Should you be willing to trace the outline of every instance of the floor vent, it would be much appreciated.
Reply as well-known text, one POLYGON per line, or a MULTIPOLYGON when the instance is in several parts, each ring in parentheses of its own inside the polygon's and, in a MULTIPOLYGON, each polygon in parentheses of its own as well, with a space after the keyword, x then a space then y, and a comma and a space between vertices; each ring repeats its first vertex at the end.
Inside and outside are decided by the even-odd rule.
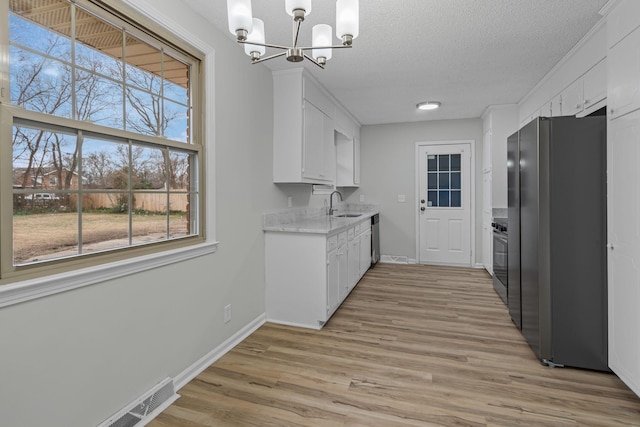
POLYGON ((382 255, 380 261, 384 263, 402 264, 406 264, 410 262, 408 262, 408 258, 409 257, 405 256, 404 256, 382 255))
POLYGON ((179 397, 175 392, 173 380, 167 378, 122 410, 108 419, 101 423, 98 427, 143 427, 179 397))

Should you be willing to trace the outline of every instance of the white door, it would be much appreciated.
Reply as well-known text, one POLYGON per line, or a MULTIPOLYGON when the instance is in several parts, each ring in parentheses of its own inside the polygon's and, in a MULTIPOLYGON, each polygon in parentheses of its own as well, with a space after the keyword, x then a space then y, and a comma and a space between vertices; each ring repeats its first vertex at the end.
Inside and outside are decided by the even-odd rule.
POLYGON ((420 145, 418 150, 419 162, 419 222, 419 262, 426 264, 438 264, 471 266, 471 144, 420 145))
POLYGON ((640 208, 640 171, 637 167, 640 163, 640 110, 610 121, 607 148, 607 175, 608 263, 609 366, 636 394, 640 395, 640 208))

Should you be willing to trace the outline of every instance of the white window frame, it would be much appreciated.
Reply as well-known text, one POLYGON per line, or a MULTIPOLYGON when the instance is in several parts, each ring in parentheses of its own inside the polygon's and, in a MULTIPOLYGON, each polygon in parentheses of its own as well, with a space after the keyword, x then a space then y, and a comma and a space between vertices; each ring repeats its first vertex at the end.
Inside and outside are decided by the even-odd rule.
MULTIPOLYGON (((174 22, 170 17, 158 10, 152 1, 140 0, 123 0, 119 1, 107 0, 106 3, 116 7, 123 4, 166 29, 168 33, 184 41, 203 53, 201 82, 204 86, 202 108, 202 118, 204 125, 202 131, 203 146, 204 181, 201 186, 201 191, 206 192, 203 221, 207 224, 203 243, 144 255, 132 258, 22 281, 0 286, 0 308, 78 288, 95 284, 174 263, 213 253, 217 250, 218 244, 215 229, 215 183, 214 179, 215 157, 215 81, 214 77, 215 51, 213 47, 189 30, 174 22)), ((0 84, 3 89, 0 100, 8 96, 8 70, 0 69, 0 84)), ((8 33, 8 13, 0 18, 0 28, 5 28, 8 33)), ((0 199, 9 200, 5 193, 12 189, 5 185, 0 191, 0 199)), ((0 46, 0 55, 8 58, 8 46, 0 46)), ((3 124, 4 129, 8 124, 3 124)))

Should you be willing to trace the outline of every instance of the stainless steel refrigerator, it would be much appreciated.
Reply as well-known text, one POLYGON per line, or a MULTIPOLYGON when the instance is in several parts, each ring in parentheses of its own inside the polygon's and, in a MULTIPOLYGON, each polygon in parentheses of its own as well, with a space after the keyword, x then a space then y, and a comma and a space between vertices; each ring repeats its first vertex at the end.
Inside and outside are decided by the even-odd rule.
POLYGON ((580 118, 569 117, 539 118, 527 124, 508 140, 508 207, 509 253, 508 302, 510 314, 538 358, 549 366, 560 365, 607 371, 607 283, 606 260, 606 116, 580 118))

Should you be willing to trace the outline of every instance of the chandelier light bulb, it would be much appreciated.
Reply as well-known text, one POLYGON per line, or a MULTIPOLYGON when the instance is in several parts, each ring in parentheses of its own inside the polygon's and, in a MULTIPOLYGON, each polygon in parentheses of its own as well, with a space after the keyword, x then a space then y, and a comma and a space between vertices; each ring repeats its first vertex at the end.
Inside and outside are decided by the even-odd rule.
POLYGON ((237 36, 239 40, 244 40, 246 37, 252 30, 253 21, 252 14, 251 0, 227 0, 228 21, 229 27, 229 31, 233 34, 237 36))
MULTIPOLYGON (((253 30, 248 34, 247 38, 247 42, 253 42, 263 44, 265 44, 265 38, 264 23, 261 19, 253 18, 253 30)), ((253 58, 257 56, 257 60, 261 56, 265 54, 266 50, 265 46, 254 45, 249 43, 244 44, 245 53, 253 58)))
POLYGON ((344 42, 342 44, 351 45, 353 39, 355 39, 359 34, 359 0, 337 0, 336 5, 336 36, 344 42))
POLYGON ((287 13, 291 16, 295 16, 294 10, 305 10, 305 14, 302 16, 306 16, 311 13, 312 5, 311 0, 285 0, 285 8, 287 13))
MULTIPOLYGON (((325 24, 317 24, 312 29, 312 47, 320 47, 331 46, 332 36, 332 26, 325 24)), ((312 55, 314 59, 319 60, 319 58, 324 58, 324 61, 331 59, 332 55, 332 51, 331 47, 326 49, 312 49, 312 55)))

